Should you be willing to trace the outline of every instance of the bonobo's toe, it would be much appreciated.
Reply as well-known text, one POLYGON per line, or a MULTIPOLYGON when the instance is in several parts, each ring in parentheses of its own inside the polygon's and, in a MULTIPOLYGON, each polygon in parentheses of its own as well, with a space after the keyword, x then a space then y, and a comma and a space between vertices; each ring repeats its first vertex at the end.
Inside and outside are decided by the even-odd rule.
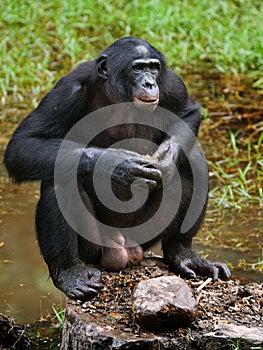
POLYGON ((196 273, 197 273, 203 276, 211 276, 214 282, 219 278, 224 280, 228 280, 231 276, 229 269, 226 264, 222 263, 214 262, 207 259, 203 258, 194 251, 189 248, 187 250, 183 250, 174 256, 174 258, 169 257, 169 268, 174 272, 186 278, 192 279, 196 277, 196 273))
POLYGON ((89 300, 96 296, 98 293, 104 286, 100 281, 101 272, 97 269, 88 267, 82 264, 78 264, 66 270, 61 271, 57 274, 55 278, 53 276, 53 281, 57 288, 61 290, 71 299, 84 301, 89 300))
MULTIPOLYGON (((219 275, 223 280, 227 280, 230 279, 231 275, 231 273, 228 267, 225 263, 215 262, 213 264, 219 271, 219 275)), ((215 280, 218 278, 214 279, 213 277, 213 280, 215 280)), ((217 277, 219 276, 214 276, 217 277)))

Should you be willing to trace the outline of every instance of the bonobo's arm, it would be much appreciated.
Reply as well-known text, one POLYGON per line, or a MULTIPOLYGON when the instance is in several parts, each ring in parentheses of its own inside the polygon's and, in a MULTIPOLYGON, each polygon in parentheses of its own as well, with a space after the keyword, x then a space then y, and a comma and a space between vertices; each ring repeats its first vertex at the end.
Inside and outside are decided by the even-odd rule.
POLYGON ((173 121, 168 129, 169 137, 160 145, 154 155, 154 158, 159 159, 159 166, 162 171, 164 176, 166 175, 171 180, 174 174, 175 163, 179 168, 181 164, 183 164, 195 144, 201 119, 199 107, 188 95, 186 88, 182 80, 175 74, 171 71, 167 71, 166 82, 164 87, 164 91, 160 96, 160 106, 169 110, 175 114, 174 123, 173 121))
MULTIPOLYGON (((62 78, 52 90, 45 96, 36 109, 31 112, 28 116, 18 127, 8 145, 5 156, 4 161, 10 175, 16 182, 20 182, 34 180, 46 180, 53 177, 54 167, 56 156, 62 140, 76 121, 87 114, 88 108, 86 100, 92 97, 87 84, 93 84, 92 72, 92 61, 83 64, 66 76, 62 78)), ((68 141, 65 148, 65 162, 70 170, 70 160, 76 156, 74 154, 85 147, 75 142, 68 141)), ((93 150, 94 156, 97 153, 93 150)))
MULTIPOLYGON (((95 109, 102 107, 100 104, 105 102, 105 98, 103 95, 103 88, 99 79, 94 73, 95 69, 93 61, 89 61, 81 65, 73 71, 61 79, 53 89, 45 96, 36 109, 32 111, 24 121, 18 127, 8 145, 5 155, 4 162, 9 172, 9 175, 18 183, 25 181, 38 180, 48 180, 53 178, 55 162, 59 148, 65 136, 74 125, 78 121, 95 109), (100 91, 102 101, 98 101, 98 96, 95 96, 96 91, 100 91)), ((71 176, 74 169, 72 165, 81 152, 82 153, 78 169, 78 175, 89 173, 93 168, 97 160, 104 150, 97 147, 90 147, 86 148, 86 144, 80 142, 77 135, 74 141, 68 140, 63 142, 63 147, 61 159, 63 159, 63 166, 62 173, 65 181, 71 176)), ((131 183, 135 177, 140 176, 146 179, 153 179, 155 184, 156 172, 150 164, 153 161, 147 160, 140 155, 127 153, 122 149, 117 152, 122 163, 116 171, 120 171, 124 182, 131 183), (125 160, 132 158, 132 161, 125 162, 125 160)), ((110 165, 112 157, 116 155, 116 150, 107 149, 108 161, 110 165)), ((116 181, 120 177, 116 174, 116 181)), ((79 135, 80 139, 84 135, 79 135)))
MULTIPOLYGON (((177 115, 180 119, 176 119, 169 129, 169 136, 161 144, 153 156, 159 160, 159 167, 162 171, 162 175, 172 181, 176 165, 179 169, 183 165, 186 159, 191 160, 191 166, 195 167, 201 179, 199 183, 195 185, 201 195, 202 189, 202 184, 207 175, 207 169, 202 167, 197 154, 189 155, 195 144, 201 119, 201 117, 198 105, 191 100, 181 79, 172 72, 168 71, 166 93, 163 97, 163 106, 177 115)), ((229 279, 231 275, 227 266, 223 263, 216 263, 203 258, 194 251, 191 247, 192 243, 192 239, 198 230, 205 212, 206 203, 196 201, 199 205, 203 205, 200 216, 190 229, 182 234, 181 230, 182 220, 189 208, 190 204, 188 196, 193 196, 192 184, 188 183, 182 177, 183 185, 183 195, 186 196, 179 209, 178 219, 172 227, 171 232, 165 236, 162 242, 162 246, 165 260, 168 264, 171 270, 185 277, 192 278, 196 276, 195 272, 206 275, 210 273, 215 281, 219 276, 223 279, 229 279)), ((187 168, 182 171, 181 176, 187 178, 192 169, 187 168)))

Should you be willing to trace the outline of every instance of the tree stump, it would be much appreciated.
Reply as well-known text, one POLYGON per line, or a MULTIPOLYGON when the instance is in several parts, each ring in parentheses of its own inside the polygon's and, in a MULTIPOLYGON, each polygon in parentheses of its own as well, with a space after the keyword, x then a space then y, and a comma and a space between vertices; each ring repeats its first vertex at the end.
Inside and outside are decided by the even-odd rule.
MULTIPOLYGON (((149 280, 149 286, 155 278, 174 275, 170 273, 160 259, 147 259, 139 266, 127 269, 117 273, 102 272, 102 281, 106 286, 99 296, 88 302, 84 303, 68 300, 66 307, 66 312, 62 335, 61 350, 122 350, 126 349, 133 350, 162 350, 166 349, 189 350, 226 350, 231 349, 234 345, 243 350, 249 350, 253 347, 257 349, 263 349, 263 312, 262 308, 263 292, 262 284, 241 285, 240 281, 236 280, 211 282, 211 278, 203 281, 200 277, 192 281, 186 281, 195 298, 197 311, 196 318, 189 325, 178 324, 179 328, 167 330, 157 328, 154 332, 145 329, 145 325, 139 325, 134 306, 133 292, 141 281, 149 280)), ((168 298, 161 298, 161 310, 163 307, 163 301, 173 297, 167 283, 168 298)), ((154 288, 156 292, 165 291, 165 287, 154 288)), ((153 283, 153 288, 158 285, 153 283)))

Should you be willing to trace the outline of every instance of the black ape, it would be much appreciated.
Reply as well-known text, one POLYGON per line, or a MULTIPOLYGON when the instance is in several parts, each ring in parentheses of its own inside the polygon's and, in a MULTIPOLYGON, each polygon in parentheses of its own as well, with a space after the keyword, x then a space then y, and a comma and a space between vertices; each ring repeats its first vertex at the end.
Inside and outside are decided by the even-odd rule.
MULTIPOLYGON (((96 60, 84 63, 60 80, 53 89, 43 99, 35 110, 31 112, 16 130, 7 148, 4 161, 11 177, 18 183, 25 181, 41 180, 41 197, 37 207, 36 218, 36 225, 40 249, 47 264, 54 284, 71 298, 84 300, 93 297, 101 288, 99 270, 84 264, 89 263, 99 264, 106 269, 119 270, 130 264, 137 264, 143 259, 143 251, 149 244, 140 245, 136 242, 127 246, 129 239, 121 230, 128 222, 130 226, 145 221, 156 209, 156 202, 160 201, 162 186, 162 180, 165 176, 173 184, 176 167, 180 175, 182 186, 182 196, 177 214, 169 225, 158 237, 162 242, 164 258, 172 271, 188 278, 196 277, 194 271, 204 274, 212 274, 214 281, 219 275, 226 280, 231 276, 226 264, 212 262, 202 258, 191 249, 192 238, 200 227, 205 211, 205 205, 199 218, 186 233, 181 234, 181 227, 192 197, 193 189, 193 178, 190 164, 183 150, 187 149, 190 155, 196 141, 175 124, 170 127, 171 136, 139 124, 133 125, 124 122, 121 126, 110 128, 96 137, 89 145, 84 145, 75 140, 67 140, 63 152, 66 180, 60 186, 70 183, 71 167, 77 153, 82 152, 77 172, 81 197, 89 211, 98 219, 117 228, 103 246, 85 240, 75 232, 62 215, 55 196, 54 169, 57 154, 62 141, 73 126, 86 115, 103 107, 124 102, 136 102, 137 107, 150 116, 158 105, 174 113, 188 125, 196 136, 198 131, 200 120, 199 107, 189 98, 185 86, 179 77, 167 68, 163 55, 148 43, 139 39, 130 37, 118 40, 100 54, 96 60), (117 157, 121 161, 112 174, 112 186, 117 196, 125 201, 134 180, 139 178, 149 189, 149 197, 143 209, 133 214, 124 216, 124 223, 118 213, 110 212, 98 204, 91 179, 94 166, 106 148, 104 168, 101 172, 101 181, 113 158, 117 157), (123 140, 131 137, 152 140, 157 146, 152 158, 130 150, 111 148, 111 144, 117 140, 123 140)), ((100 235, 99 228, 91 220, 85 229, 93 235, 100 235)), ((69 210, 74 209, 74 203, 68 201, 69 210)), ((197 165, 199 155, 195 154, 193 158, 197 165)))

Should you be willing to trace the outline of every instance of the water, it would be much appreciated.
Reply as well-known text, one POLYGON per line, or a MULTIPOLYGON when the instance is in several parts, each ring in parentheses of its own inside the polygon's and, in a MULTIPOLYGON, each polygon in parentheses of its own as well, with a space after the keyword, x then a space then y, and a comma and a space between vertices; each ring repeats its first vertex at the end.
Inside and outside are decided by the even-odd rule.
POLYGON ((52 304, 59 308, 63 308, 65 298, 63 294, 54 287, 52 282, 49 278, 47 267, 40 255, 35 233, 34 220, 35 207, 37 202, 39 185, 35 183, 26 184, 21 186, 14 185, 7 177, 6 172, 1 165, 0 182, 0 214, 1 212, 0 230, 0 313, 12 316, 19 322, 28 323, 40 318, 45 317, 52 312, 52 304))

